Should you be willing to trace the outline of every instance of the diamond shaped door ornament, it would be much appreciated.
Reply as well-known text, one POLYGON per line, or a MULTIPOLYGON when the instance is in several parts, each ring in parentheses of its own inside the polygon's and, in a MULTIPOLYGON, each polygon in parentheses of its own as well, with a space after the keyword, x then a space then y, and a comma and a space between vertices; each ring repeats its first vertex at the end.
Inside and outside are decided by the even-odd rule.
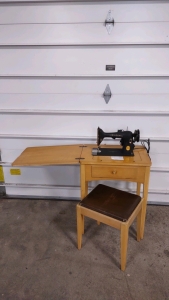
POLYGON ((106 103, 106 105, 109 101, 112 95, 109 84, 108 83, 103 94, 103 97, 106 103))
POLYGON ((105 25, 109 35, 110 34, 111 34, 112 29, 114 25, 114 20, 112 16, 111 10, 109 10, 107 16, 107 17, 105 21, 105 25))

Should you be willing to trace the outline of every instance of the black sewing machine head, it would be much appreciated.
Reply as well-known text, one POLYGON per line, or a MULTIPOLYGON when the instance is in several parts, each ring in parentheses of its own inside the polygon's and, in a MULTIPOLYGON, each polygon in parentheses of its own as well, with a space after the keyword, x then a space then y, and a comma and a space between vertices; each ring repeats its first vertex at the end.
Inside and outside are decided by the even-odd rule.
POLYGON ((135 130, 133 134, 131 131, 127 131, 119 130, 117 132, 113 132, 109 133, 105 132, 101 129, 98 126, 97 133, 97 144, 98 148, 93 148, 92 151, 92 155, 107 156, 133 156, 134 154, 133 150, 135 145, 134 144, 135 142, 139 142, 140 138, 140 132, 139 130, 135 130), (99 146, 103 140, 105 138, 110 138, 114 139, 118 138, 120 139, 120 143, 122 147, 118 148, 100 148, 99 146))

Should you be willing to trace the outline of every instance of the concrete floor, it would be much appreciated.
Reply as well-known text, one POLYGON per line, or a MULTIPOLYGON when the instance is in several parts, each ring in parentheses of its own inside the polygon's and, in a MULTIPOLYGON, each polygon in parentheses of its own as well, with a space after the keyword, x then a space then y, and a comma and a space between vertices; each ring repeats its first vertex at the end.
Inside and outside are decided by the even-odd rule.
POLYGON ((120 238, 119 231, 102 224, 98 226, 95 221, 86 218, 85 227, 85 234, 83 238, 83 246, 81 250, 76 249, 76 201, 16 200, 5 200, 0 200, 0 299, 11 300, 96 300, 169 300, 169 206, 148 206, 145 235, 143 240, 139 243, 135 240, 135 224, 131 226, 128 248, 127 268, 125 272, 120 271, 119 267, 120 255, 120 238))

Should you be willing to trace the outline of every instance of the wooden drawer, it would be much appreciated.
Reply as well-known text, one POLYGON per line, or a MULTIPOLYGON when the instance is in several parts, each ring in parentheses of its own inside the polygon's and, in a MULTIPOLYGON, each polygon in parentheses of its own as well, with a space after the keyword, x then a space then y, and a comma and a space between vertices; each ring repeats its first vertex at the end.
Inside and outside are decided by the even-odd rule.
POLYGON ((121 179, 130 180, 135 179, 137 178, 137 174, 138 170, 137 168, 133 167, 109 166, 92 166, 91 173, 92 177, 95 178, 104 178, 117 179, 121 179))

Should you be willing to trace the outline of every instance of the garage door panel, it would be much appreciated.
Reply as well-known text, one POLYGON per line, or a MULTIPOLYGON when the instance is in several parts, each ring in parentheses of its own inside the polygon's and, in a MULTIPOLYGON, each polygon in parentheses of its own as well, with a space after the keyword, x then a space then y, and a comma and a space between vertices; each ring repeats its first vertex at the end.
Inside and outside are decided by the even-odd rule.
POLYGON ((0 49, 0 60, 1 66, 0 75, 9 76, 9 75, 14 76, 18 75, 29 76, 41 75, 62 76, 121 76, 126 75, 130 76, 139 75, 137 76, 151 75, 155 76, 169 75, 169 60, 165 59, 168 55, 168 49, 164 46, 160 48, 160 57, 159 55, 159 47, 150 47, 150 46, 139 48, 127 47, 121 48, 116 46, 115 48, 109 47, 108 48, 102 47, 97 48, 97 52, 95 48, 71 48, 67 49, 63 48, 39 49, 29 49, 25 48, 21 49, 0 49), (106 71, 106 65, 115 65, 115 71, 106 71))
POLYGON ((169 4, 166 2, 157 2, 155 6, 153 2, 145 2, 117 1, 113 1, 113 3, 109 2, 110 3, 75 3, 43 3, 30 5, 22 4, 7 6, 2 6, 0 12, 1 23, 15 24, 18 23, 66 23, 79 22, 77 23, 86 22, 104 22, 110 9, 112 11, 112 15, 116 22, 138 22, 169 21, 169 4))
POLYGON ((79 173, 79 169, 78 166, 47 166, 43 167, 39 167, 41 168, 33 167, 29 168, 29 167, 25 168, 21 167, 14 168, 10 167, 4 167, 4 171, 5 181, 7 183, 17 183, 19 182, 21 184, 25 183, 29 184, 54 185, 64 185, 68 184, 73 186, 77 184, 80 185, 79 173), (19 168, 21 175, 11 175, 10 170, 14 170, 19 168))
POLYGON ((155 22, 157 23, 116 23, 112 29, 111 35, 109 34, 104 23, 72 24, 33 24, 1 25, 0 38, 0 45, 92 45, 99 44, 97 45, 106 44, 169 44, 169 22, 165 22, 161 23, 155 22))
POLYGON ((169 153, 169 140, 165 139, 167 140, 165 141, 159 139, 159 141, 155 140, 157 141, 151 141, 151 153, 153 153, 155 155, 159 154, 162 155, 160 154, 164 155, 162 154, 166 155, 164 154, 169 153))
POLYGON ((169 184, 169 173, 167 172, 151 172, 149 187, 151 189, 161 190, 165 191, 169 193, 169 188, 168 190, 169 184))
POLYGON ((6 194, 11 197, 15 197, 34 198, 39 198, 46 199, 55 198, 55 200, 61 199, 66 200, 64 199, 75 200, 80 200, 80 188, 78 187, 73 187, 67 186, 69 187, 64 186, 64 187, 57 186, 57 185, 52 187, 50 186, 35 187, 31 186, 32 185, 28 186, 22 185, 24 186, 7 185, 6 188, 6 194))
POLYGON ((65 106, 67 111, 73 112, 83 111, 103 113, 114 112, 114 113, 123 112, 147 113, 149 112, 164 113, 169 110, 169 94, 161 95, 128 95, 130 94, 122 95, 112 94, 111 98, 107 104, 104 99, 103 94, 98 94, 5 94, 1 95, 0 102, 0 110, 19 111, 28 111, 32 114, 36 112, 47 112, 51 113, 55 111, 65 111, 65 106))
MULTIPOLYGON (((152 168, 165 169, 169 171, 169 152, 167 153, 160 153, 156 154, 151 151, 153 150, 150 150, 150 155, 152 163, 152 168)), ((159 146, 160 148, 160 145, 159 146)))
POLYGON ((84 79, 78 78, 75 79, 71 78, 67 79, 63 78, 62 79, 56 78, 49 78, 45 77, 40 79, 41 78, 12 78, 0 78, 0 93, 9 95, 14 94, 20 94, 24 97, 25 94, 41 94, 39 95, 48 94, 60 94, 64 95, 65 93, 70 95, 72 94, 82 94, 86 95, 94 94, 101 95, 105 89, 106 85, 109 84, 111 90, 113 95, 117 94, 118 95, 141 95, 145 96, 146 94, 156 96, 165 94, 169 94, 169 79, 167 78, 153 77, 155 78, 139 78, 135 77, 117 78, 118 77, 110 78, 89 78, 91 79, 83 78, 84 79))
POLYGON ((0 134, 32 134, 36 135, 39 134, 64 135, 69 135, 85 136, 89 136, 89 132, 93 137, 96 133, 96 130, 99 125, 104 131, 110 132, 112 127, 112 131, 118 131, 115 129, 126 129, 127 127, 132 131, 136 129, 140 129, 142 136, 158 137, 160 136, 168 138, 168 134, 169 120, 168 116, 156 116, 155 118, 148 116, 134 116, 130 117, 125 115, 120 117, 116 116, 107 115, 106 117, 102 115, 76 115, 76 117, 72 115, 48 115, 44 117, 43 115, 19 115, 5 115, 7 114, 1 116, 1 121, 4 125, 0 129, 0 134))

